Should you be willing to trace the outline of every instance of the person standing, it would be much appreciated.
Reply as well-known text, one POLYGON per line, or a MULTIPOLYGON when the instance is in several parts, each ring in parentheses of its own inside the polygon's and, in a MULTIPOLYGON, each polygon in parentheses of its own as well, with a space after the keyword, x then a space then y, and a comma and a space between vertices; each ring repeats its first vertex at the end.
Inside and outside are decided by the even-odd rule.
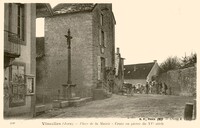
POLYGON ((146 94, 150 93, 149 92, 149 85, 147 81, 146 83, 146 94))
POLYGON ((168 88, 165 82, 164 83, 164 94, 166 95, 167 94, 167 90, 168 88))

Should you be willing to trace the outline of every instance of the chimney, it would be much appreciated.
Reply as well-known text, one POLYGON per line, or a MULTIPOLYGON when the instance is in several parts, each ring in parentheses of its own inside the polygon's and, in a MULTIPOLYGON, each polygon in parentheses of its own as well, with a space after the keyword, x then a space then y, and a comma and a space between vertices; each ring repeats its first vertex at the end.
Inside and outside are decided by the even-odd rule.
POLYGON ((121 53, 120 52, 118 47, 117 50, 117 54, 121 53))
POLYGON ((157 63, 157 60, 152 61, 155 63, 157 63))

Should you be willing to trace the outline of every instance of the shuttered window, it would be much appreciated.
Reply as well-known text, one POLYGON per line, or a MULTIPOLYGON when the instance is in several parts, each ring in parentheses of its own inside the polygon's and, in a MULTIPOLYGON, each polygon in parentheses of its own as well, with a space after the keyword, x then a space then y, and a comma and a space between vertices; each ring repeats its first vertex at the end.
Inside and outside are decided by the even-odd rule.
POLYGON ((102 39, 101 34, 101 29, 99 29, 99 44, 101 47, 102 42, 101 44, 101 37, 102 39))
POLYGON ((105 36, 104 38, 105 34, 104 36, 104 32, 105 31, 101 30, 101 43, 102 47, 105 47, 105 36))
POLYGON ((100 19, 100 23, 102 27, 103 25, 103 14, 101 12, 100 19))
POLYGON ((105 58, 105 67, 108 67, 108 58, 105 58))
POLYGON ((24 20, 25 22, 24 13, 24 5, 22 4, 17 4, 17 23, 18 21, 17 26, 17 33, 20 39, 22 39, 24 42, 24 33, 25 35, 24 30, 24 24, 25 26, 24 20))
POLYGON ((25 46, 25 40, 24 42, 25 38, 25 5, 23 4, 9 4, 9 32, 17 35, 18 39, 22 40, 20 42, 20 44, 24 44, 25 46))
POLYGON ((104 47, 107 47, 107 34, 108 33, 104 32, 104 47))

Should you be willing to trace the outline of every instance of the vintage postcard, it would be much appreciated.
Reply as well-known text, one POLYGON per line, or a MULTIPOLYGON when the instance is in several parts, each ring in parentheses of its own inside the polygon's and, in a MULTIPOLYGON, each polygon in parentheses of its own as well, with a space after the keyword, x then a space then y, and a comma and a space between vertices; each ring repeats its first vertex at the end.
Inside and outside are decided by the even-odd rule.
POLYGON ((197 55, 199 54, 200 30, 200 1, 172 0, 168 1, 160 0, 125 1, 107 0, 100 1, 94 0, 75 0, 55 1, 51 0, 39 1, 11 1, 5 0, 1 2, 1 31, 2 66, 1 70, 2 96, 2 115, 1 124, 7 127, 63 127, 67 128, 84 127, 164 127, 178 126, 183 127, 188 126, 194 128, 199 124, 198 112, 198 72, 197 55))

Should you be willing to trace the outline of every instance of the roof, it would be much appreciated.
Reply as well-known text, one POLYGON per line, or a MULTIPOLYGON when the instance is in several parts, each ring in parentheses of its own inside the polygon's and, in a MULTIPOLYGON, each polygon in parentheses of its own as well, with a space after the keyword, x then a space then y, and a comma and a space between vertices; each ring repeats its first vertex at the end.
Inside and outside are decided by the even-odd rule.
POLYGON ((37 37, 36 40, 36 58, 39 58, 44 56, 44 37, 37 37))
POLYGON ((124 71, 124 79, 146 79, 151 70, 155 63, 156 62, 152 62, 150 63, 146 63, 136 64, 128 65, 124 65, 125 70, 124 71))
POLYGON ((59 4, 53 8, 54 15, 55 14, 72 13, 77 12, 92 11, 94 8, 95 6, 96 5, 91 3, 89 4, 90 3, 86 4, 75 3, 71 4, 67 3, 61 3, 63 4, 59 4))
POLYGON ((53 16, 53 11, 50 4, 48 3, 36 3, 36 14, 37 18, 45 17, 49 16, 53 16))

